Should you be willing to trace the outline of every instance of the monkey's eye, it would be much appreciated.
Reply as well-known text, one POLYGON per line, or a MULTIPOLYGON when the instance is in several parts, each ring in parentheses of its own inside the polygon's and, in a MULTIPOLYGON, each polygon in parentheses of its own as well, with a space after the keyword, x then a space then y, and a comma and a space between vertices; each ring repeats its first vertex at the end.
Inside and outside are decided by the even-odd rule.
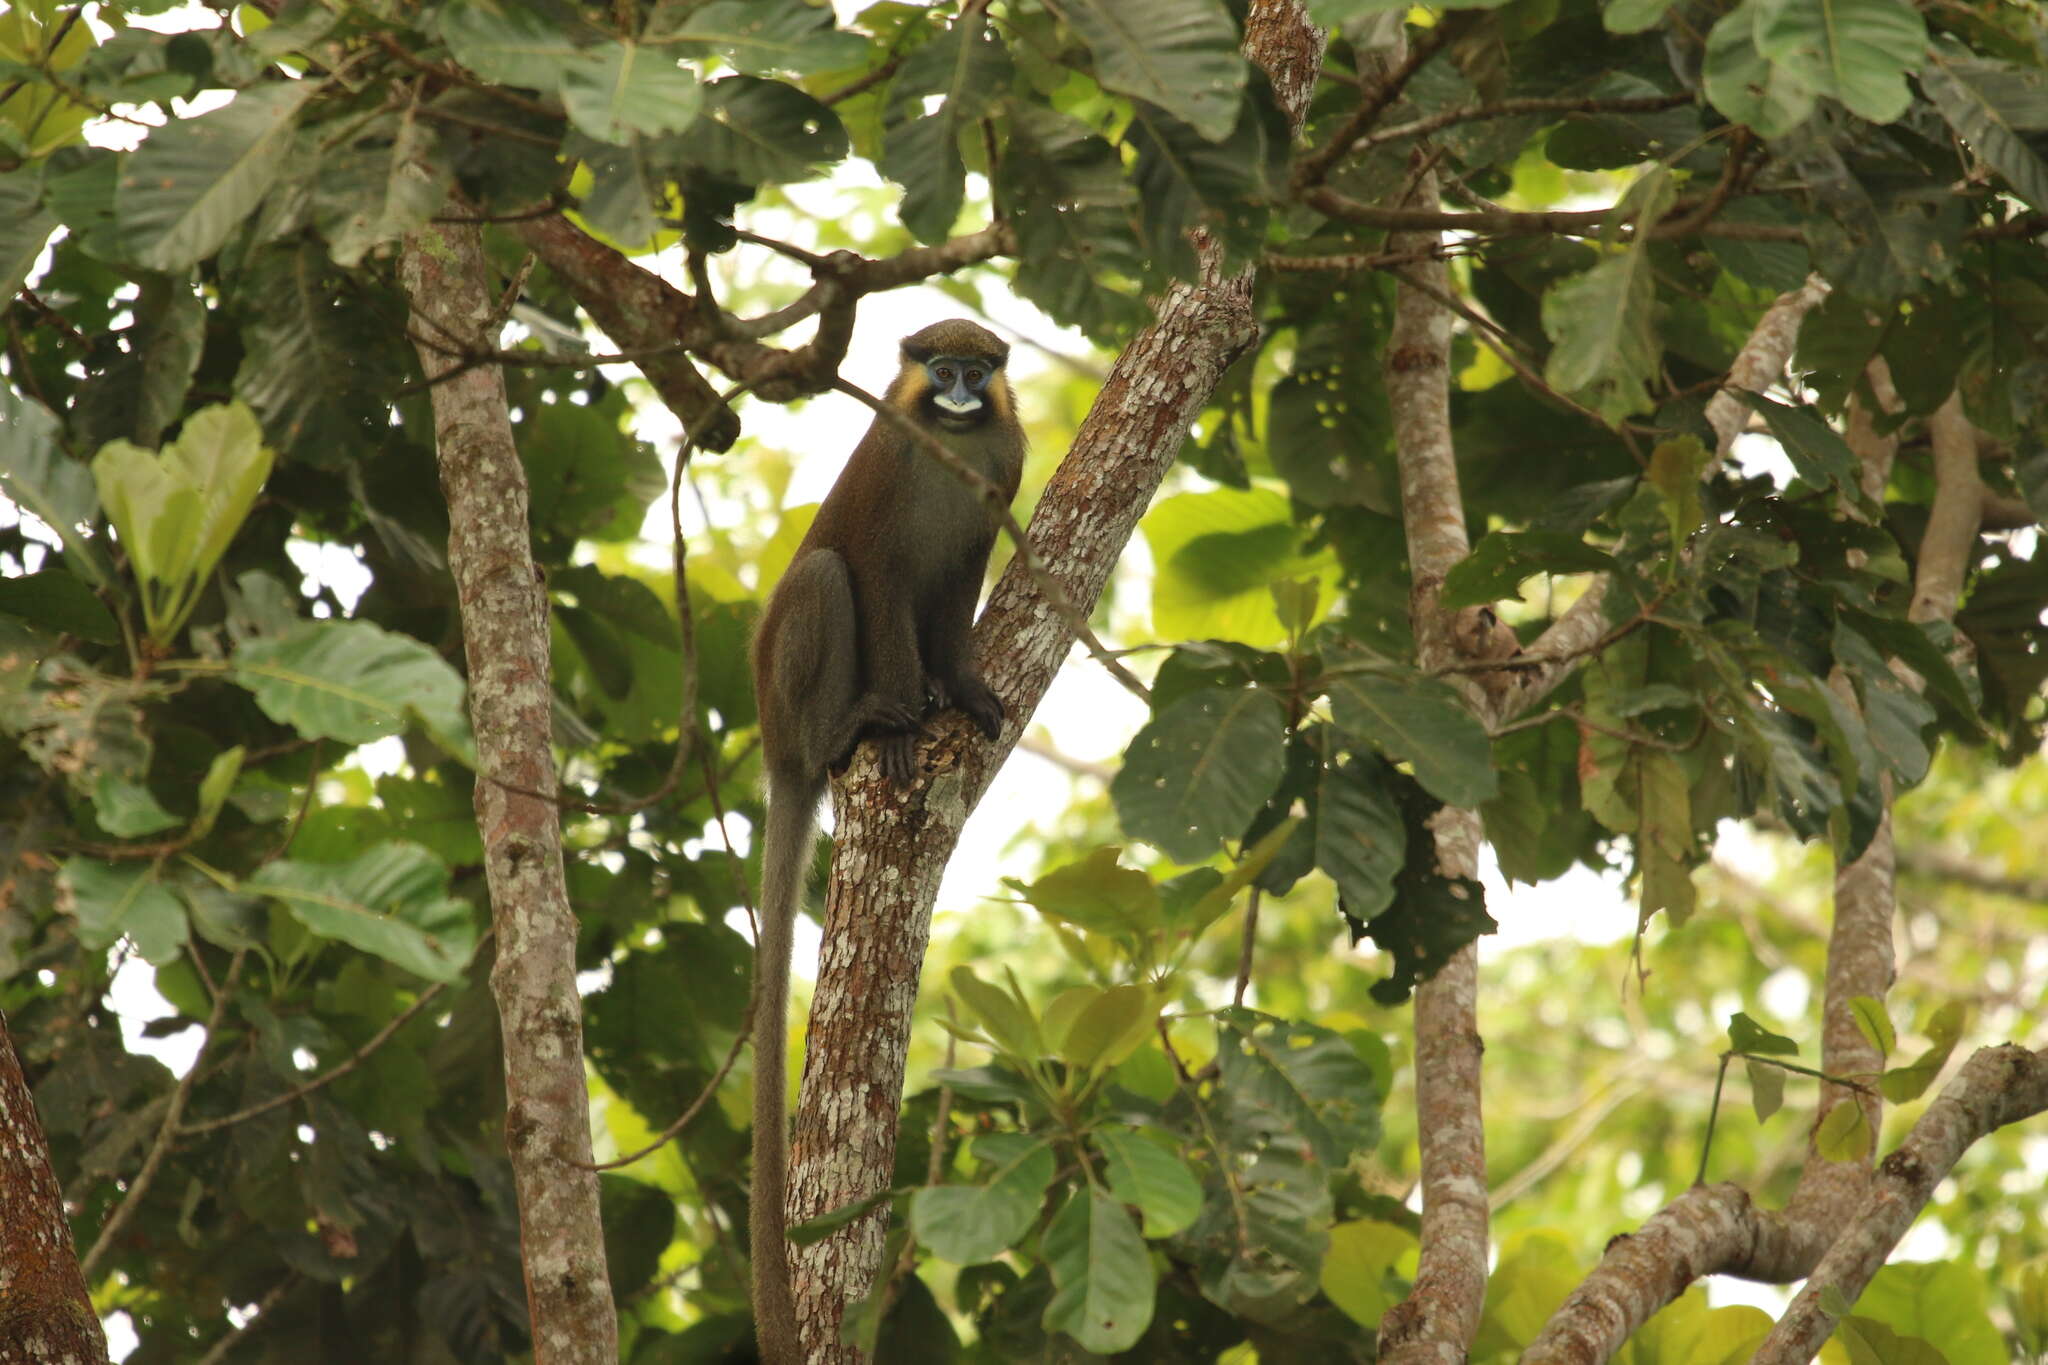
POLYGON ((984 376, 983 372, 978 369, 970 369, 966 375, 967 382, 971 385, 977 387, 983 382, 984 376))
POLYGON ((942 383, 951 383, 955 374, 951 367, 942 366, 935 369, 935 377, 942 383))

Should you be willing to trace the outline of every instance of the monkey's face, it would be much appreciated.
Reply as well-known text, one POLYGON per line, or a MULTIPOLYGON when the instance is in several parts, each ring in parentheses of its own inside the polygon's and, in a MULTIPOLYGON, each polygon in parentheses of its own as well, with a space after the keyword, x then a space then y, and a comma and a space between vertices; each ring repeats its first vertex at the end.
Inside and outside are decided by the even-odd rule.
POLYGON ((991 414, 991 403, 987 391, 996 371, 996 365, 984 357, 947 355, 934 355, 923 363, 928 382, 925 404, 942 426, 961 429, 986 421, 991 414))

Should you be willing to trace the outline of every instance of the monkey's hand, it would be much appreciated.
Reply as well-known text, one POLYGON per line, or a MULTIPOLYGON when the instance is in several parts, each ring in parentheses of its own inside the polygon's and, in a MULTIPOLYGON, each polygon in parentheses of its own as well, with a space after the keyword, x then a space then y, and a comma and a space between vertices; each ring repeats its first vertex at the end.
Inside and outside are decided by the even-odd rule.
POLYGON ((941 687, 941 694, 973 721, 986 737, 992 740, 998 735, 1005 716, 1005 708, 989 687, 977 675, 963 674, 953 680, 950 689, 941 687))

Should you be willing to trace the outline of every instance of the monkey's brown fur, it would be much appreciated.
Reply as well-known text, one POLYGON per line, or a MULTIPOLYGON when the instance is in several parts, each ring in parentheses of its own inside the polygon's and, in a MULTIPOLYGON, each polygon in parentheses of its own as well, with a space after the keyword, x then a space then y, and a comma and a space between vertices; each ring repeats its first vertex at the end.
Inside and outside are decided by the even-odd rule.
MULTIPOLYGON (((1003 707, 967 659, 968 631, 999 521, 978 496, 894 423, 878 414, 829 493, 765 608, 752 651, 767 793, 753 1042, 755 1062, 750 1236, 757 1336, 764 1365, 802 1365, 786 1240, 787 1147, 786 1110, 787 993, 792 932, 828 773, 844 765, 860 738, 873 736, 883 772, 899 785, 911 779, 925 705, 957 706, 992 739, 1001 727, 1003 707)), ((885 396, 888 406, 933 432, 967 464, 1014 497, 1026 445, 1003 368, 1008 345, 972 321, 938 322, 904 339, 902 368, 885 396), (932 374, 941 356, 984 365, 980 409, 961 416, 936 406, 932 374)))

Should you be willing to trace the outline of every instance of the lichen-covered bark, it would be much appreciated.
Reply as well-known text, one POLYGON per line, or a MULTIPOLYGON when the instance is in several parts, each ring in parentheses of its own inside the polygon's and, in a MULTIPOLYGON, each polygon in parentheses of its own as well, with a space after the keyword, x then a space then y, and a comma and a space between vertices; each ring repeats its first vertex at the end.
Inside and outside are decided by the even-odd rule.
POLYGON ((568 901, 562 863, 553 754, 547 602, 530 550, 529 489, 512 437, 501 373, 494 364, 468 366, 433 340, 450 337, 457 349, 488 350, 494 303, 477 229, 450 225, 424 229, 406 240, 400 267, 422 366, 431 387, 440 475, 451 519, 449 559, 459 598, 478 764, 475 799, 492 909, 496 956, 491 981, 502 1023, 507 1093, 506 1141, 515 1179, 535 1360, 543 1365, 616 1365, 617 1329, 606 1266, 592 1158, 574 953, 578 929, 568 901))
POLYGON ((0 1365, 105 1365, 108 1350, 79 1265, 64 1212, 61 1190, 50 1164, 46 1138, 4 1018, 0 1014, 0 1365))
POLYGON ((2032 1052, 2013 1044, 1981 1049, 1966 1063, 1916 1123, 1904 1141, 1880 1163, 1859 1206, 1850 1213, 1845 1231, 1836 1239, 1752 1359, 1755 1365, 1795 1365, 1812 1359, 1834 1329, 1835 1319, 1821 1304, 1822 1293, 1832 1288, 1853 1304, 1968 1146, 1998 1128, 2048 1110, 2048 1051, 2032 1052))
MULTIPOLYGON (((1009 715, 999 740, 984 744, 952 717, 922 756, 931 778, 901 792, 880 781, 864 752, 835 789, 835 853, 817 986, 806 1041, 803 1081, 792 1141, 789 1217, 798 1222, 886 1187, 891 1180, 909 1029, 938 882, 965 820, 1020 734, 1076 637, 1015 562, 993 594, 976 632, 976 661, 1009 715)), ((1256 339, 1249 270, 1228 278, 1205 245, 1200 279, 1172 287, 1158 304, 1156 320, 1121 353, 1063 463, 1039 500, 1030 529, 1034 550, 1073 603, 1092 605, 1200 410, 1230 364, 1256 339)), ((814 1362, 858 1360, 860 1354, 837 1342, 845 1306, 865 1292, 878 1264, 886 1222, 876 1213, 795 1254, 792 1271, 807 1355, 814 1362)), ((1254 0, 1246 22, 1245 52, 1266 69, 1297 128, 1319 70, 1323 38, 1296 0, 1254 0)))
MULTIPOLYGON (((1485 1299, 1489 1216, 1481 1094, 1481 1040, 1476 1022, 1477 948, 1470 944, 1416 991, 1416 1095, 1422 1193, 1421 1253, 1411 1294, 1387 1312, 1380 1326, 1380 1358, 1391 1365, 1462 1361, 1477 1330, 1485 1299)), ((1421 667, 1433 669, 1457 662, 1450 615, 1436 606, 1446 572, 1470 551, 1448 407, 1452 315, 1430 295, 1450 292, 1446 267, 1432 256, 1436 233, 1391 235, 1388 251, 1423 258, 1397 272, 1397 295, 1384 372, 1396 438, 1403 521, 1412 573, 1411 614, 1421 667)), ((1481 828, 1477 811, 1446 808, 1435 819, 1438 866, 1447 876, 1476 877, 1481 828)), ((1416 202, 1434 204, 1437 191, 1434 173, 1417 177, 1416 202)), ((1464 689, 1482 708, 1486 701, 1475 685, 1464 689)))

